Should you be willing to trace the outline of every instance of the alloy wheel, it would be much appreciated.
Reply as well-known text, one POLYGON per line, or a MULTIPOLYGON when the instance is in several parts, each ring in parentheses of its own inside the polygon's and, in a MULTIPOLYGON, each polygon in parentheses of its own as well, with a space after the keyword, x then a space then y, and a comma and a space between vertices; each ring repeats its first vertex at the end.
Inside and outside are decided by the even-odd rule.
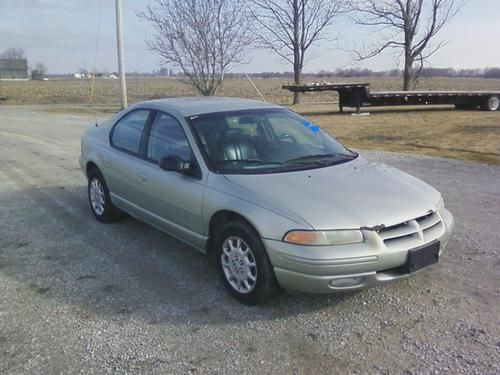
POLYGON ((249 246, 239 237, 232 236, 226 239, 222 246, 221 262, 225 278, 234 290, 240 293, 245 294, 249 293, 255 288, 257 280, 257 266, 255 258, 249 246))
POLYGON ((105 196, 104 189, 100 180, 96 178, 93 178, 90 184, 89 194, 92 208, 96 214, 100 216, 104 213, 105 207, 105 196))

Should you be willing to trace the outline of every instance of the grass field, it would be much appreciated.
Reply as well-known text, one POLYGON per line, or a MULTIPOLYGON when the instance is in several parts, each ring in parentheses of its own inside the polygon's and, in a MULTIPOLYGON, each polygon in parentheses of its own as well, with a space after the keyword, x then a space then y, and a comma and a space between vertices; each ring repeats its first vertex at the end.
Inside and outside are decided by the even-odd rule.
MULTIPOLYGON (((371 116, 353 116, 349 113, 338 114, 337 97, 336 93, 317 93, 304 95, 302 105, 291 106, 292 94, 280 88, 284 81, 277 79, 255 79, 255 83, 266 99, 271 102, 286 105, 292 109, 310 118, 350 147, 416 153, 477 161, 500 165, 500 112, 459 111, 450 106, 425 108, 421 107, 375 108, 370 110, 371 116)), ((89 108, 90 96, 90 86, 87 80, 73 80, 55 81, 0 82, 0 103, 9 104, 70 104, 70 106, 58 107, 51 106, 46 110, 70 112, 92 113, 95 108, 89 108)), ((161 79, 131 79, 127 81, 129 101, 134 102, 155 98, 196 95, 195 91, 177 80, 163 78, 161 79)), ((484 79, 434 78, 421 80, 418 90, 500 90, 500 80, 484 79)), ((93 100, 98 111, 104 113, 115 112, 118 108, 118 82, 114 80, 97 80, 93 100)), ((259 99, 259 95, 248 80, 231 79, 226 81, 220 95, 259 99)), ((357 78, 343 80, 343 82, 370 82, 372 91, 400 90, 401 82, 398 78, 357 78)), ((341 83, 339 79, 328 77, 327 81, 341 83)))
MULTIPOLYGON (((0 103, 9 104, 88 104, 90 100, 90 81, 78 79, 68 80, 34 81, 0 81, 0 103)), ((175 79, 161 78, 132 78, 127 80, 128 97, 131 103, 148 99, 196 95, 196 91, 175 79)), ((418 90, 500 90, 500 79, 437 78, 423 78, 418 86, 418 90)), ((279 79, 255 79, 254 82, 265 98, 270 102, 287 105, 292 103, 292 95, 287 91, 281 89, 282 84, 289 83, 279 79)), ((96 79, 93 100, 97 104, 115 104, 119 103, 118 94, 118 80, 96 79)), ((372 91, 401 90, 401 79, 389 77, 377 78, 370 78, 325 78, 324 80, 334 83, 349 82, 369 82, 372 91)), ((219 95, 259 99, 261 98, 247 79, 230 79, 225 81, 224 86, 219 95)), ((336 93, 326 92, 304 95, 304 101, 313 102, 334 102, 338 99, 336 93)))
POLYGON ((356 148, 414 153, 483 162, 493 164, 500 165, 500 112, 459 111, 449 107, 425 108, 417 107, 401 109, 382 108, 372 109, 370 116, 363 116, 359 117, 329 112, 325 106, 319 106, 313 112, 301 105, 297 110, 309 118, 335 136, 345 144, 356 148))

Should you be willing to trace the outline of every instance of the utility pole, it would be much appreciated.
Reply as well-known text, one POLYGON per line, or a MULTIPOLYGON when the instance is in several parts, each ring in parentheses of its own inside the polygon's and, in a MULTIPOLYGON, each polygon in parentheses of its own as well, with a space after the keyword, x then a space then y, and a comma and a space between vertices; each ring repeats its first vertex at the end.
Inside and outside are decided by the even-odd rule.
POLYGON ((118 64, 120 84, 121 107, 123 109, 127 107, 127 93, 125 75, 124 55, 123 50, 122 24, 122 7, 121 0, 115 0, 116 22, 117 46, 118 60, 118 64))

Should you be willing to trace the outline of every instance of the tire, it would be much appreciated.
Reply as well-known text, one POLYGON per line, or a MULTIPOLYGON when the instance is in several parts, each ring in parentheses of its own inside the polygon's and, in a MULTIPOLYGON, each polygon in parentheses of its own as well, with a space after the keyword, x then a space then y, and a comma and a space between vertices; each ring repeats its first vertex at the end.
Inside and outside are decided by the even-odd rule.
POLYGON ((122 216, 121 211, 114 206, 111 201, 108 187, 101 173, 96 169, 92 169, 88 174, 88 197, 91 210, 94 216, 99 222, 106 223, 114 222, 122 216))
POLYGON ((255 305, 268 302, 281 291, 274 274, 273 269, 264 246, 259 236, 254 229, 243 221, 232 221, 224 224, 217 235, 215 243, 215 254, 218 271, 227 290, 236 300, 247 305, 255 305))
POLYGON ((482 106, 482 109, 488 111, 494 111, 499 110, 500 106, 500 96, 496 95, 490 95, 485 101, 482 106))

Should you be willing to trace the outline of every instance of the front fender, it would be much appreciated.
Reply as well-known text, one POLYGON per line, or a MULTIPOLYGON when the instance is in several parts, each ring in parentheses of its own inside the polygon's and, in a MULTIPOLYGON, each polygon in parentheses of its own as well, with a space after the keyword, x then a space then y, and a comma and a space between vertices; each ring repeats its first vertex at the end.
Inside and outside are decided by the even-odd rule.
POLYGON ((286 232, 293 229, 313 229, 311 225, 302 219, 286 209, 281 209, 265 202, 261 202, 258 198, 250 195, 247 191, 243 191, 236 185, 231 183, 221 175, 210 174, 204 198, 203 217, 204 228, 206 228, 206 234, 208 235, 210 221, 214 214, 222 210, 231 211, 245 218, 257 231, 261 237, 266 239, 281 240, 286 232))

